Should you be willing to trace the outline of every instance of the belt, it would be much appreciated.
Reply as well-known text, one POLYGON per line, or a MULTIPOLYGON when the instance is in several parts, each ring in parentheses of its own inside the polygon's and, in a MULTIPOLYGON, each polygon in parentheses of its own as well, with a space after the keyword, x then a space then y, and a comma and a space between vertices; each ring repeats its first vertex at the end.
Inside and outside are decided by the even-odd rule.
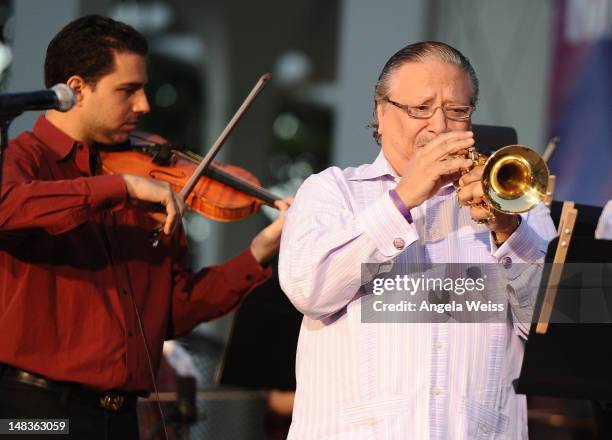
POLYGON ((138 395, 134 393, 124 393, 112 391, 104 392, 99 392, 86 388, 82 385, 68 382, 62 382, 49 380, 43 377, 5 364, 0 364, 0 379, 10 381, 26 384, 58 393, 65 399, 72 398, 87 404, 115 412, 132 410, 136 409, 138 395))

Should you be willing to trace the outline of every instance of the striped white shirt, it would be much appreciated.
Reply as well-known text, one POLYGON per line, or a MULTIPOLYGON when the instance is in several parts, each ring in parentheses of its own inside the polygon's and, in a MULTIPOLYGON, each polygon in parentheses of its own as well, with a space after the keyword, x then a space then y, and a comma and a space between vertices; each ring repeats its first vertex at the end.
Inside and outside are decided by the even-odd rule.
POLYGON ((422 263, 500 263, 507 277, 508 289, 507 297, 513 316, 531 316, 536 291, 521 288, 529 277, 537 277, 548 243, 557 234, 547 209, 541 206, 524 215, 520 226, 502 246, 496 247, 487 228, 473 222, 467 208, 460 208, 452 185, 443 188, 432 198, 411 211, 414 222, 408 224, 387 193, 399 180, 381 152, 374 163, 344 170, 334 167, 309 177, 300 188, 285 220, 280 250, 279 275, 282 288, 295 306, 304 314, 297 351, 297 390, 289 439, 418 439, 527 439, 526 400, 513 392, 511 381, 519 375, 527 326, 509 319, 507 323, 384 323, 370 324, 361 322, 361 262, 422 263), (396 249, 397 239, 405 241, 404 250, 396 249))

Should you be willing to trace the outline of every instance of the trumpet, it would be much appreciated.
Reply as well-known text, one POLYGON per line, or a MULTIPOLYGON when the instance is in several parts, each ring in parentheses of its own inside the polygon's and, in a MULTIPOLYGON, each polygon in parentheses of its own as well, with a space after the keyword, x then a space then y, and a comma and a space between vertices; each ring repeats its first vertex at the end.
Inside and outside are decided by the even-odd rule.
MULTIPOLYGON (((473 166, 484 166, 482 181, 484 196, 481 205, 489 210, 489 221, 495 221, 495 212, 497 211, 509 214, 518 214, 528 211, 545 199, 549 177, 549 169, 544 159, 539 154, 529 147, 521 145, 508 145, 498 150, 489 157, 478 152, 474 148, 468 151, 468 158, 472 160, 473 166)), ((468 168, 462 173, 470 172, 468 168)), ((474 202, 469 205, 477 204, 474 202)))

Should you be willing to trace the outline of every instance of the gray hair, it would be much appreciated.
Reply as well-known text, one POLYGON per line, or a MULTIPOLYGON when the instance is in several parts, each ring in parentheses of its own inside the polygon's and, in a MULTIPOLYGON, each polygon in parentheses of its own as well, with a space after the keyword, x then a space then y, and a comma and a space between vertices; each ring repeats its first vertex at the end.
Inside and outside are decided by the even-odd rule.
POLYGON ((441 42, 431 41, 426 41, 407 45, 394 54, 385 64, 380 74, 374 89, 374 103, 373 122, 367 126, 374 128, 373 137, 380 146, 380 136, 378 133, 378 120, 376 112, 376 102, 385 99, 389 92, 389 85, 392 74, 400 67, 404 64, 410 62, 423 62, 427 60, 435 59, 450 64, 458 66, 469 75, 472 87, 471 105, 475 106, 478 100, 479 90, 479 83, 475 72, 468 58, 464 56, 461 52, 447 44, 441 42))

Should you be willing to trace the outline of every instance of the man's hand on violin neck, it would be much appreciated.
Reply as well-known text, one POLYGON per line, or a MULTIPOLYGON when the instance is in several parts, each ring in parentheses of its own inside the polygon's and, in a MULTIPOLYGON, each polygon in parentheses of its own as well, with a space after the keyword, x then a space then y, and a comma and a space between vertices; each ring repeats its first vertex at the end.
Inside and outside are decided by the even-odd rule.
POLYGON ((130 203, 148 211, 153 218, 163 225, 163 230, 166 235, 170 235, 173 232, 180 222, 185 209, 184 204, 179 195, 175 193, 167 182, 161 182, 156 180, 134 175, 127 174, 123 174, 123 176, 126 186, 130 203))
POLYGON ((403 176, 396 189, 398 194, 408 209, 418 206, 435 195, 442 186, 458 178, 460 170, 472 166, 472 161, 464 157, 465 151, 474 144, 473 133, 469 131, 453 131, 438 135, 424 146, 416 147, 409 159, 403 172, 403 176))
POLYGON ((280 246, 280 241, 285 212, 293 202, 293 197, 288 197, 286 198, 275 202, 276 207, 279 209, 280 213, 279 217, 273 222, 261 231, 253 240, 251 244, 250 249, 254 257, 260 264, 264 264, 267 262, 277 254, 280 246))

